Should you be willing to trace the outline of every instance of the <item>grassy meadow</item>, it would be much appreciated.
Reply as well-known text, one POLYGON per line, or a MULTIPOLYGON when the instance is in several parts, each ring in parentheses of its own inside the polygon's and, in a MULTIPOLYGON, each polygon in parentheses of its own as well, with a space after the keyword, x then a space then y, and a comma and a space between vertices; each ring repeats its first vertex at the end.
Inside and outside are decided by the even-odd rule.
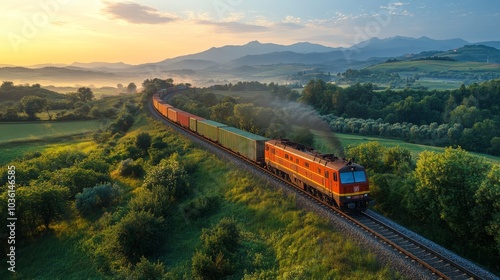
MULTIPOLYGON (((444 152, 445 148, 411 143, 400 140, 375 137, 349 134, 335 133, 326 133, 313 130, 315 148, 322 152, 327 153, 334 151, 336 149, 331 145, 332 141, 327 140, 335 136, 340 142, 344 149, 351 145, 355 146, 361 144, 373 141, 378 142, 383 146, 388 147, 392 147, 399 146, 410 150, 411 154, 414 159, 418 159, 419 154, 424 151, 431 151, 440 153, 444 152)), ((495 164, 500 164, 500 157, 490 155, 470 152, 477 156, 485 159, 489 162, 495 164)))
POLYGON ((368 70, 378 71, 397 72, 403 73, 410 72, 439 72, 443 71, 462 72, 496 72, 500 73, 500 68, 498 64, 493 64, 482 62, 462 62, 454 61, 432 60, 419 60, 415 61, 405 61, 386 63, 379 64, 365 68, 368 70))
POLYGON ((3 151, 0 154, 0 164, 5 164, 17 158, 19 158, 24 154, 30 152, 42 151, 50 147, 54 147, 59 145, 66 146, 71 146, 76 145, 82 142, 82 138, 95 131, 101 127, 101 121, 92 120, 92 121, 51 122, 42 121, 40 122, 28 122, 0 123, 0 149, 3 151))

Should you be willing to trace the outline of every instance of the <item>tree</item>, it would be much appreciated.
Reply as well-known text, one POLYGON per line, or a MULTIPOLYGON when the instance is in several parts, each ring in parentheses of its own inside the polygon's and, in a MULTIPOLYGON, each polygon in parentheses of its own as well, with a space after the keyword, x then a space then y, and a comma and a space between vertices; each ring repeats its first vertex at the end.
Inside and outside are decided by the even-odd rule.
MULTIPOLYGON (((376 172, 378 171, 382 171, 383 163, 382 157, 385 152, 385 148, 378 142, 367 142, 369 143, 364 143, 357 146, 349 146, 347 150, 347 157, 353 159, 358 163, 364 166, 365 168, 370 169, 376 172)), ((387 161, 388 163, 392 160, 388 159, 387 161)))
POLYGON ((433 215, 435 220, 442 220, 456 233, 464 237, 471 237, 472 234, 470 230, 475 222, 471 214, 471 210, 475 205, 474 196, 478 188, 481 184, 490 166, 482 159, 468 153, 460 148, 458 149, 447 148, 444 153, 438 153, 427 151, 421 152, 414 174, 417 181, 417 185, 415 193, 415 198, 425 202, 425 208, 417 210, 420 217, 425 219, 433 215))
POLYGON ((247 103, 245 104, 238 104, 234 106, 234 116, 239 124, 239 128, 248 131, 250 131, 253 125, 253 117, 255 109, 256 108, 252 105, 254 104, 247 103))
POLYGON ((70 196, 73 197, 77 194, 81 192, 86 188, 91 188, 98 184, 102 182, 110 181, 109 175, 96 172, 93 170, 89 170, 81 168, 76 166, 73 166, 69 168, 63 168, 54 173, 50 178, 50 182, 54 184, 60 185, 66 187, 70 190, 70 196))
POLYGON ((114 232, 117 244, 117 249, 125 255, 130 262, 135 263, 139 261, 142 256, 150 256, 157 252, 163 242, 164 232, 164 217, 155 217, 152 213, 142 211, 140 212, 132 211, 122 218, 115 227, 114 232))
POLYGON ((143 186, 150 190, 156 192, 152 194, 159 197, 157 198, 161 200, 174 200, 187 193, 189 185, 187 178, 187 173, 175 156, 171 156, 169 159, 164 159, 156 166, 150 168, 145 177, 143 186))
POLYGON ((19 101, 21 102, 21 106, 24 112, 28 115, 28 119, 32 119, 30 120, 36 119, 36 114, 41 112, 46 108, 47 104, 47 100, 43 98, 36 96, 25 96, 19 101))
POLYGON ((140 260, 136 265, 134 270, 132 274, 132 279, 141 280, 156 280, 165 279, 165 270, 164 265, 160 262, 153 263, 143 256, 142 256, 140 260))
POLYGON ((79 88, 76 94, 79 100, 83 102, 87 102, 92 100, 94 97, 93 93, 91 89, 87 87, 82 87, 80 88, 79 88))
POLYGON ((127 92, 130 94, 135 94, 137 89, 137 85, 136 87, 135 83, 131 82, 127 87, 127 92))
POLYGON ((120 190, 117 186, 110 183, 101 183, 91 188, 86 188, 80 193, 75 196, 75 205, 78 211, 83 214, 88 214, 103 207, 107 207, 111 205, 118 200, 120 194, 120 190))
POLYGON ((145 132, 141 132, 136 136, 135 143, 136 147, 142 150, 146 153, 149 148, 150 148, 152 139, 149 133, 145 132))
POLYGON ((386 169, 390 170, 401 175, 403 175, 412 170, 413 161, 410 150, 399 146, 394 146, 396 147, 391 147, 386 150, 383 156, 383 161, 386 169))
POLYGON ((16 214, 22 219, 20 223, 21 235, 30 235, 36 233, 37 228, 43 224, 48 231, 50 223, 62 217, 67 208, 67 199, 69 191, 67 188, 47 183, 37 183, 37 186, 21 187, 17 190, 16 203, 16 214))
POLYGON ((9 90, 13 88, 14 86, 13 82, 11 81, 4 81, 0 87, 0 89, 5 90, 9 90))
POLYGON ((53 185, 49 184, 33 187, 33 191, 34 191, 37 197, 35 199, 39 202, 36 209, 41 218, 43 224, 48 231, 49 228, 49 224, 53 221, 61 217, 65 213, 67 208, 66 199, 68 196, 69 192, 68 188, 53 185))
POLYGON ((475 194, 475 199, 476 205, 474 213, 475 221, 479 227, 478 231, 484 232, 489 235, 495 240, 498 252, 500 252, 500 165, 495 165, 490 171, 475 194))

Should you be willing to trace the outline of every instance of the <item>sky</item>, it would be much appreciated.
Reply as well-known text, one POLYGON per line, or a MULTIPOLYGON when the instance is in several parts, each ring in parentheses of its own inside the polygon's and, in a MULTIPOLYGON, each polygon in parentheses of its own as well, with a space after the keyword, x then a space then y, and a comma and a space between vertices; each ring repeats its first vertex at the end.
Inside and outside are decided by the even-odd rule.
POLYGON ((288 45, 298 42, 309 42, 334 47, 346 47, 354 45, 372 37, 385 38, 396 36, 418 37, 425 36, 435 39, 461 38, 470 42, 500 41, 500 0, 474 0, 451 1, 429 0, 402 1, 356 0, 310 0, 306 1, 264 0, 164 0, 19 0, 13 1, 1 0, 0 5, 0 65, 13 65, 26 66, 45 63, 64 64, 101 61, 134 64, 154 62, 182 55, 200 52, 210 48, 228 45, 243 45, 251 41, 288 45))

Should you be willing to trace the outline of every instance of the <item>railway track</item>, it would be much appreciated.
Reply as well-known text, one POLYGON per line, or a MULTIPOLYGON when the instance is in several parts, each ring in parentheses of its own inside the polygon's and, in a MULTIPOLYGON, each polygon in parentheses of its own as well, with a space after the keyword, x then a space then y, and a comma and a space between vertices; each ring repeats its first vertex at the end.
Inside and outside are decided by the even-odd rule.
POLYGON ((455 262, 416 240, 408 236, 368 213, 361 213, 360 215, 351 217, 358 225, 383 242, 396 249, 405 255, 429 270, 439 279, 483 279, 482 277, 455 262))
POLYGON ((304 190, 298 188, 286 180, 274 174, 243 157, 223 147, 208 141, 203 137, 172 122, 161 115, 152 107, 150 102, 149 108, 153 115, 167 123, 177 131, 189 137, 202 146, 212 151, 215 149, 226 154, 238 159, 239 163, 243 163, 269 180, 285 185, 299 194, 307 200, 312 201, 331 212, 334 211, 337 216, 344 218, 383 244, 390 250, 397 250, 402 257, 407 258, 423 269, 430 271, 432 278, 437 279, 498 279, 487 276, 483 277, 459 264, 450 258, 443 255, 400 231, 369 213, 364 212, 354 215, 350 215, 343 212, 339 209, 333 208, 304 190))

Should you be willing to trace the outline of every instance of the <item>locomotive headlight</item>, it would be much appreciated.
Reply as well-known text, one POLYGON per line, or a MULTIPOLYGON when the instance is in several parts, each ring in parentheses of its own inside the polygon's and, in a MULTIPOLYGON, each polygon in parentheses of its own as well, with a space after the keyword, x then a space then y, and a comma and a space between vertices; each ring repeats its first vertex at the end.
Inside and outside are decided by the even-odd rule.
POLYGON ((351 199, 351 196, 347 196, 347 199, 351 199))

